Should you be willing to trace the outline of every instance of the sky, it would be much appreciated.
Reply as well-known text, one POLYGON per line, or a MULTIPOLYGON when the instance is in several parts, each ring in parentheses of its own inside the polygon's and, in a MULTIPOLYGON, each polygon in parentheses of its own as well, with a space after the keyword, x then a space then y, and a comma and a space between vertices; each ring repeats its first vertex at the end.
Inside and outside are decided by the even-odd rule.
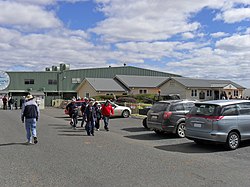
POLYGON ((44 71, 46 67, 57 66, 63 63, 70 65, 70 69, 106 67, 110 66, 114 67, 126 65, 166 72, 193 78, 230 80, 250 89, 250 0, 117 0, 0 0, 0 71, 44 71))

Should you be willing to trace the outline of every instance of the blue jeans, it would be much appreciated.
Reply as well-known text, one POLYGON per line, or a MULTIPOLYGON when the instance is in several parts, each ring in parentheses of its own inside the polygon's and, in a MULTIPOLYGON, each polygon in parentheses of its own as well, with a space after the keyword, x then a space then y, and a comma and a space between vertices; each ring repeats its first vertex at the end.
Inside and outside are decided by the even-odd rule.
POLYGON ((94 134, 94 130, 95 122, 93 121, 88 121, 86 124, 86 130, 88 135, 92 134, 93 135, 94 134))
POLYGON ((31 142, 32 140, 32 136, 35 137, 37 137, 36 126, 36 118, 29 118, 27 119, 26 117, 25 121, 26 135, 28 141, 31 142))
POLYGON ((108 128, 109 120, 110 117, 108 116, 103 116, 104 126, 104 128, 108 128))

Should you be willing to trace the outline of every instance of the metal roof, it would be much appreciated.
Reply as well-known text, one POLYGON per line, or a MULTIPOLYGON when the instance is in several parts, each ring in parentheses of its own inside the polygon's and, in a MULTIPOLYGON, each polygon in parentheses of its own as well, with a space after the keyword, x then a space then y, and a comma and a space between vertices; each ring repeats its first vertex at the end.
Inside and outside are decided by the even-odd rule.
POLYGON ((123 91, 121 92, 125 91, 115 80, 107 78, 86 78, 85 80, 89 82, 93 88, 97 91, 123 91))
POLYGON ((150 76, 139 76, 121 75, 116 75, 115 78, 116 79, 122 83, 127 87, 129 88, 136 87, 155 88, 157 87, 169 78, 169 77, 150 76))
POLYGON ((174 77, 170 78, 178 82, 186 87, 206 88, 216 87, 221 88, 222 88, 230 84, 234 86, 239 89, 246 89, 240 85, 233 82, 229 80, 216 80, 198 79, 193 78, 179 77, 174 77))

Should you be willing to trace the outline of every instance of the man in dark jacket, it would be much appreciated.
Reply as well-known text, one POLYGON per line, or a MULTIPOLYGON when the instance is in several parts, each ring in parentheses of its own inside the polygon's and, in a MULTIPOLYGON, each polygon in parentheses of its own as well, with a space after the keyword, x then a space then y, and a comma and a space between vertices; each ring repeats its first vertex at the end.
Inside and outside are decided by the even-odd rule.
POLYGON ((26 144, 32 144, 32 136, 33 138, 34 144, 38 143, 37 136, 36 125, 36 121, 37 123, 40 114, 39 109, 37 103, 33 100, 33 96, 31 95, 27 95, 26 100, 26 101, 23 105, 21 115, 21 119, 24 124, 25 121, 25 125, 27 141, 26 144))

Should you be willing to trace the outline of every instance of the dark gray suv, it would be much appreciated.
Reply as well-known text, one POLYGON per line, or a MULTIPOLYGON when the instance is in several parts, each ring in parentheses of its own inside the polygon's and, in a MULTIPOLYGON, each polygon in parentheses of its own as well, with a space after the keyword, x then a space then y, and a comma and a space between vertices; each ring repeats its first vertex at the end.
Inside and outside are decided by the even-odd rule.
POLYGON ((147 115, 147 125, 149 129, 155 131, 156 134, 170 133, 174 133, 178 135, 178 136, 182 138, 185 137, 185 130, 184 132, 185 124, 185 116, 194 105, 195 101, 191 100, 170 100, 166 101, 160 101, 154 104, 148 112, 147 115))

